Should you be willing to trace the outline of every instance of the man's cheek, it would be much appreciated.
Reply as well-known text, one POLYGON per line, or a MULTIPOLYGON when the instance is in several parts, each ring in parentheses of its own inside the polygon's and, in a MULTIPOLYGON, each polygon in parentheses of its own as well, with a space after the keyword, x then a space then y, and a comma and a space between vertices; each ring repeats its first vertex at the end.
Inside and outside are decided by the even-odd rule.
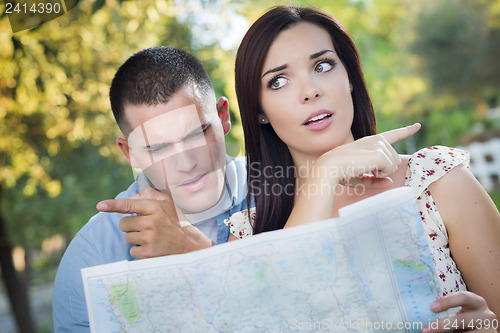
POLYGON ((225 143, 223 140, 222 142, 218 141, 213 141, 215 142, 211 142, 208 146, 208 150, 212 167, 212 170, 215 171, 224 167, 226 162, 225 159, 226 152, 225 149, 225 143))
POLYGON ((154 163, 154 159, 152 154, 145 151, 144 150, 133 147, 130 151, 130 155, 131 161, 135 166, 140 168, 144 170, 148 168, 154 163))
POLYGON ((148 167, 143 170, 149 180, 152 184, 154 188, 170 195, 170 191, 168 183, 167 176, 168 172, 165 164, 165 160, 163 160, 152 164, 148 167))

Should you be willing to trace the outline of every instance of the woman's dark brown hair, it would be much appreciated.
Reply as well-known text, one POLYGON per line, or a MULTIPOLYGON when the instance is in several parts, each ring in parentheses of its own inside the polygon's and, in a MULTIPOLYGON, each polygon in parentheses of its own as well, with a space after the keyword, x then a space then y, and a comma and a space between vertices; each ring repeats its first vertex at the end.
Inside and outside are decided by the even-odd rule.
POLYGON ((354 139, 375 134, 375 118, 372 105, 363 76, 359 55, 353 41, 343 26, 327 13, 315 8, 284 6, 278 6, 267 12, 254 23, 246 34, 237 52, 235 67, 235 84, 244 133, 247 164, 249 193, 248 203, 253 195, 257 213, 254 229, 254 234, 283 228, 293 208, 295 187, 295 172, 285 172, 293 169, 293 161, 287 146, 276 134, 270 124, 263 125, 258 122, 258 114, 263 113, 260 104, 261 76, 264 62, 271 44, 279 33, 300 22, 312 23, 326 30, 331 37, 335 50, 346 69, 353 90, 352 94, 354 109, 354 116, 351 128, 354 139))

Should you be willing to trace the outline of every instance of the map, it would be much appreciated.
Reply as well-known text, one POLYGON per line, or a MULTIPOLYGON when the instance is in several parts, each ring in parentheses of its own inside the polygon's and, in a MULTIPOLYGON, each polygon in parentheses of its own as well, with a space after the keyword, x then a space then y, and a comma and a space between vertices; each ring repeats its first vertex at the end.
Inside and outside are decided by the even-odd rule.
POLYGON ((291 332, 295 331, 366 332, 419 332, 422 327, 438 317, 428 309, 437 296, 432 259, 412 190, 408 188, 397 188, 372 197, 341 209, 339 218, 332 219, 297 227, 265 233, 192 253, 129 262, 125 261, 82 269, 91 331, 111 333, 132 332, 291 332))

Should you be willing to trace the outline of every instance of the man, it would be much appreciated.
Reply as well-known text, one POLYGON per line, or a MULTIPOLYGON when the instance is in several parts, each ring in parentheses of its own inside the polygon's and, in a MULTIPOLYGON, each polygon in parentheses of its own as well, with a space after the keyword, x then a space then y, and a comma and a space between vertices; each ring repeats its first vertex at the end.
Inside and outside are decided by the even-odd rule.
POLYGON ((246 175, 244 159, 231 159, 225 154, 224 137, 230 129, 228 102, 224 97, 216 102, 213 87, 201 63, 192 56, 178 49, 166 47, 157 47, 138 52, 126 61, 118 70, 111 84, 110 93, 111 106, 117 123, 126 138, 118 138, 117 143, 131 166, 144 170, 132 185, 113 200, 102 201, 96 206, 101 212, 94 216, 77 234, 66 251, 60 264, 54 285, 53 302, 54 327, 56 332, 89 332, 88 316, 80 270, 82 268, 124 260, 187 252, 227 241, 230 232, 222 221, 234 213, 246 209, 246 175))

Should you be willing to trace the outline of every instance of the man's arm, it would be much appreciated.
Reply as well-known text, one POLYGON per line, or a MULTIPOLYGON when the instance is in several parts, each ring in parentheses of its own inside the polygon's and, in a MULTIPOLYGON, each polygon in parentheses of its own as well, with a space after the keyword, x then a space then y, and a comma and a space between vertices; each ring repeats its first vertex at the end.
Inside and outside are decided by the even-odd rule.
POLYGON ((83 284, 80 269, 86 266, 85 261, 85 257, 89 251, 85 251, 85 247, 82 247, 84 240, 79 237, 71 242, 60 263, 54 285, 52 298, 54 331, 57 332, 90 332, 89 326, 87 308, 83 288, 83 284))

